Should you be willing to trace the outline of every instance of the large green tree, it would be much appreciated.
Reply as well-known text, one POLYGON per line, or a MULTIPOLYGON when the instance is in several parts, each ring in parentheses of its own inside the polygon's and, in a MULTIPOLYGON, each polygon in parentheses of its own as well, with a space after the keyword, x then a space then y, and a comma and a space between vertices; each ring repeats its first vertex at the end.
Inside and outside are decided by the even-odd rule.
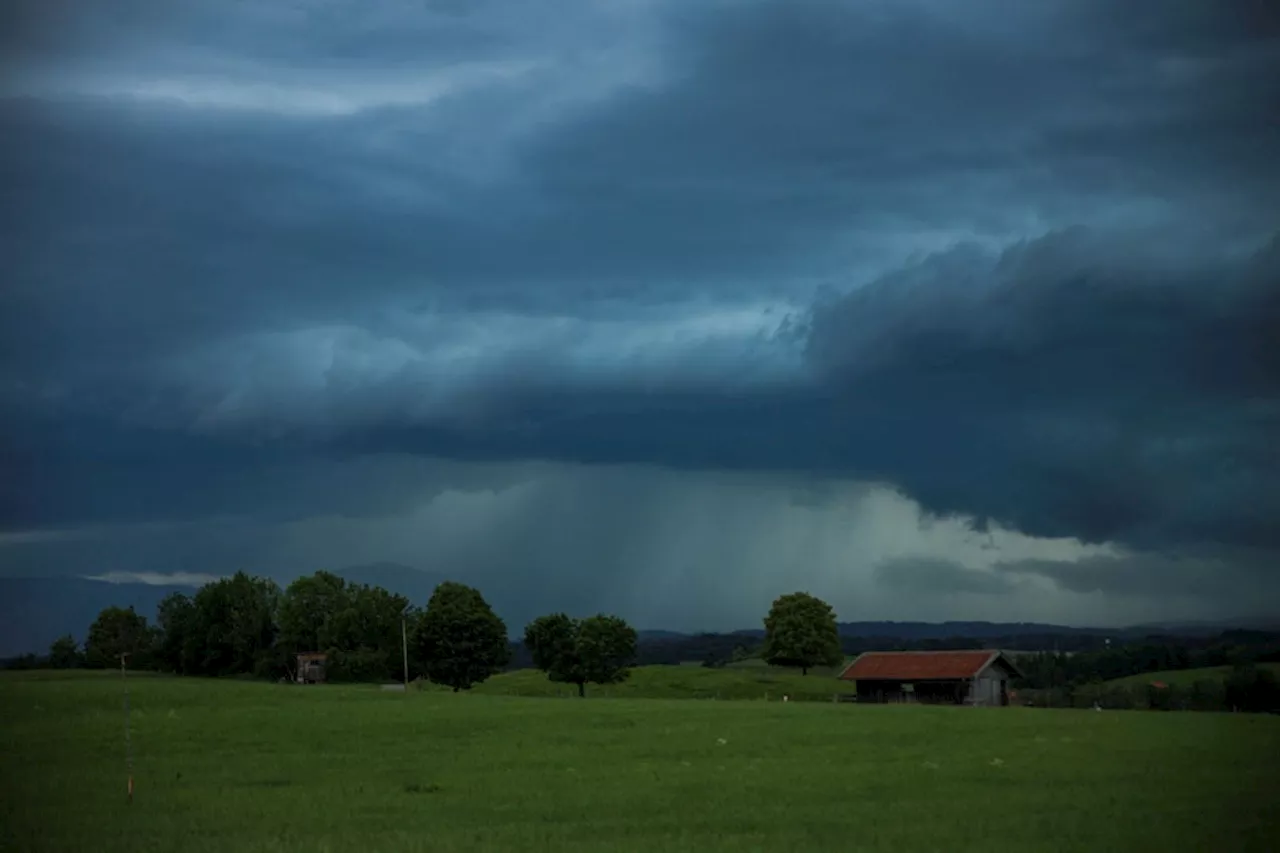
POLYGON ((839 634, 834 610, 826 602, 805 592, 796 592, 776 598, 764 621, 765 629, 764 658, 769 665, 799 667, 804 675, 813 667, 822 665, 835 666, 843 660, 839 634))
POLYGON ((281 671, 284 663, 275 644, 275 618, 280 591, 274 581, 238 572, 232 576, 207 584, 199 589, 192 600, 194 611, 188 626, 196 652, 193 672, 214 676, 238 674, 271 675, 281 671))
POLYGON ((500 671, 510 660, 510 650, 505 622, 497 616, 478 590, 460 583, 448 581, 438 585, 414 626, 413 639, 415 654, 430 681, 451 687, 455 692, 467 689, 500 671))
POLYGON ((332 573, 322 571, 294 580, 282 593, 278 614, 278 645, 289 658, 301 652, 323 652, 328 655, 327 673, 329 680, 348 681, 381 680, 400 677, 402 669, 401 620, 417 618, 409 609, 409 599, 376 586, 352 584, 332 573))
POLYGON ((85 644, 85 659, 89 666, 99 668, 120 666, 121 654, 130 656, 129 666, 146 669, 151 665, 150 655, 154 634, 148 627, 146 618, 139 614, 131 606, 127 608, 109 607, 101 611, 90 627, 85 644))
POLYGON ((626 680, 636 656, 637 632, 620 617, 601 614, 577 621, 560 612, 535 619, 525 628, 524 643, 533 658, 535 666, 547 673, 551 681, 577 685, 579 696, 585 696, 585 684, 590 683, 602 684, 617 683, 626 680))
POLYGON ((329 652, 329 673, 338 679, 356 681, 399 679, 403 671, 401 629, 402 619, 416 620, 416 613, 409 609, 409 599, 376 586, 348 584, 345 606, 337 611, 327 626, 324 649, 329 652))
POLYGON ((336 647, 338 638, 331 636, 338 614, 349 606, 350 593, 346 581, 340 576, 320 570, 314 574, 297 578, 287 586, 281 596, 278 612, 278 642, 291 654, 326 651, 336 647))

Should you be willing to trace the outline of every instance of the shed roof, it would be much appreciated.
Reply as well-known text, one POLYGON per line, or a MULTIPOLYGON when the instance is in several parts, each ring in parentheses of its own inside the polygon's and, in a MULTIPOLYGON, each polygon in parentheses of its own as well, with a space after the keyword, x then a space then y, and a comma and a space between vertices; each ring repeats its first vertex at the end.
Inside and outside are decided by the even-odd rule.
POLYGON ((966 650, 962 651, 940 651, 868 652, 860 655, 846 667, 839 677, 845 680, 899 680, 962 679, 974 677, 998 659, 1014 674, 1020 674, 1016 666, 998 650, 966 650))

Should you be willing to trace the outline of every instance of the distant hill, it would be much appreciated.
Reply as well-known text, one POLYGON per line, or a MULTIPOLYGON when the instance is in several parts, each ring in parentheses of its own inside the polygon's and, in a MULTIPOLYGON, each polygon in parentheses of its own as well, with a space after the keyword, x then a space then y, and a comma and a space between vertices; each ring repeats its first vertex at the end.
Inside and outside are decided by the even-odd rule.
MULTIPOLYGON (((882 621, 837 622, 839 633, 845 637, 870 637, 900 640, 939 640, 960 637, 982 640, 1001 638, 1061 635, 1120 636, 1132 629, 1116 628, 1087 628, 1041 623, 1018 622, 950 621, 940 623, 882 621)), ((733 630, 732 635, 755 638, 764 637, 763 628, 733 630)))
POLYGON ((945 639, 955 637, 966 637, 980 640, 1052 636, 1102 637, 1124 640, 1160 634, 1185 637, 1216 636, 1226 631, 1237 630, 1275 631, 1280 628, 1280 618, 1258 618, 1215 621, 1152 623, 1120 627, 1079 627, 1047 623, 1021 622, 950 621, 939 623, 876 621, 838 623, 841 636, 856 637, 879 637, 912 640, 945 639))
POLYGON ((691 635, 680 632, 665 630, 642 630, 637 631, 639 641, 649 641, 675 639, 685 638, 691 635))
POLYGON ((188 586, 153 585, 142 583, 111 583, 75 577, 47 578, 0 578, 0 658, 33 652, 45 652, 56 638, 69 634, 82 643, 88 628, 101 610, 110 606, 132 606, 149 620, 153 620, 159 601, 172 592, 192 593, 194 589, 188 586))
POLYGON ((980 640, 1052 634, 1095 634, 1115 633, 1117 629, 1082 628, 1044 623, 1016 622, 950 621, 940 623, 877 621, 839 623, 841 635, 859 637, 883 637, 908 640, 943 639, 954 637, 966 637, 980 640))
MULTIPOLYGON (((82 641, 90 623, 107 606, 131 606, 152 621, 159 601, 172 592, 194 594, 195 586, 113 583, 66 576, 47 578, 0 578, 0 658, 45 651, 56 638, 69 634, 82 641)), ((1084 628, 1043 623, 963 621, 937 623, 919 622, 871 621, 839 623, 849 654, 866 648, 948 641, 958 638, 1006 648, 1085 648, 1109 638, 1120 643, 1154 634, 1209 638, 1227 631, 1280 629, 1280 619, 1259 618, 1215 622, 1150 624, 1123 628, 1084 628)), ((640 629, 643 663, 663 663, 728 658, 738 646, 754 646, 764 634, 758 627, 720 634, 640 629)), ((388 561, 332 570, 351 582, 375 585, 406 596, 413 604, 424 605, 444 575, 388 561)), ((530 611, 531 603, 497 582, 474 579, 496 611, 506 620, 510 634, 517 638, 528 620, 539 614, 530 611)))
POLYGON ((1128 633, 1139 633, 1143 635, 1159 633, 1190 637, 1199 636, 1215 636, 1227 631, 1260 631, 1275 632, 1280 631, 1280 618, 1257 617, 1217 621, 1192 621, 1153 623, 1135 626, 1125 629, 1128 633))
MULTIPOLYGON (((1188 687, 1199 681, 1221 682, 1231 674, 1232 666, 1218 666, 1189 669, 1150 672, 1110 680, 1105 683, 1134 687, 1142 687, 1153 682, 1159 682, 1178 687, 1188 687)), ((1259 669, 1268 670, 1280 677, 1280 663, 1269 663, 1265 662, 1257 665, 1259 669)))

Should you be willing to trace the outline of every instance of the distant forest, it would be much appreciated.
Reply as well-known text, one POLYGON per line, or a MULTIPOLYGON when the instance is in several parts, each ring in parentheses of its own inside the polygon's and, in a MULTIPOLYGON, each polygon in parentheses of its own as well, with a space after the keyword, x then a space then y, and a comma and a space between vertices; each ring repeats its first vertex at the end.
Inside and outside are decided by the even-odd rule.
MULTIPOLYGON (((204 586, 192 597, 173 593, 160 604, 155 625, 131 609, 106 608, 81 642, 70 636, 59 639, 46 655, 29 654, 0 662, 7 669, 115 666, 122 643, 134 653, 132 666, 196 675, 252 675, 277 678, 290 672, 294 652, 322 649, 329 653, 329 678, 344 681, 398 680, 402 675, 402 620, 408 623, 409 667, 415 674, 423 670, 427 651, 421 642, 422 609, 376 585, 349 583, 324 571, 295 581, 283 591, 270 581, 241 574, 204 586)), ((1018 688, 1060 690, 1151 672, 1280 661, 1280 631, 1211 630, 1201 625, 1177 629, 1137 628, 1108 630, 1025 623, 954 622, 940 623, 885 622, 837 623, 841 651, 848 656, 875 650, 999 649, 1015 653, 1024 677, 1016 682, 1018 688)), ((634 665, 698 665, 714 668, 763 657, 764 628, 723 633, 680 634, 660 631, 638 632, 634 665)), ((534 667, 533 655, 519 642, 510 642, 508 655, 495 655, 495 668, 522 669, 534 667)), ((506 631, 496 620, 499 648, 506 631)))
MULTIPOLYGON (((843 652, 851 656, 867 651, 993 649, 1030 653, 1017 656, 1027 678, 1021 680, 1026 687, 1053 687, 1159 671, 1280 661, 1280 632, 1231 630, 1212 635, 1185 636, 1118 631, 1106 632, 1089 629, 1068 629, 1061 633, 1002 633, 1018 625, 985 623, 958 623, 980 636, 922 637, 903 636, 909 632, 937 631, 944 626, 908 623, 912 627, 892 633, 896 623, 845 623, 840 625, 843 652), (880 633, 853 634, 860 630, 880 633)), ((724 634, 710 633, 691 636, 640 637, 638 664, 673 664, 699 662, 706 666, 719 666, 757 656, 764 631, 744 631, 724 634)), ((516 649, 511 666, 523 666, 520 650, 516 649)))

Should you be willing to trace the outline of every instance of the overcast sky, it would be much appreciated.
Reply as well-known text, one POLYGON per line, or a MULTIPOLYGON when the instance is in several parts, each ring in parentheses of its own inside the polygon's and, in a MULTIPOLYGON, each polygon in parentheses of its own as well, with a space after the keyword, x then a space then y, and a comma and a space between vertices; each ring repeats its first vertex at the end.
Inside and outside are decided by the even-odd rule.
POLYGON ((1083 624, 1255 615, 1280 598, 1280 41, 1273 3, 1077 0, 853 0, 849 2, 633 0, 329 0, 325 1, 21 0, 4 5, 0 59, 0 575, 216 576, 242 568, 284 579, 317 569, 389 560, 518 593, 541 609, 614 610, 652 629, 754 626, 773 596, 803 588, 829 599, 843 619, 1043 619, 1083 624))

